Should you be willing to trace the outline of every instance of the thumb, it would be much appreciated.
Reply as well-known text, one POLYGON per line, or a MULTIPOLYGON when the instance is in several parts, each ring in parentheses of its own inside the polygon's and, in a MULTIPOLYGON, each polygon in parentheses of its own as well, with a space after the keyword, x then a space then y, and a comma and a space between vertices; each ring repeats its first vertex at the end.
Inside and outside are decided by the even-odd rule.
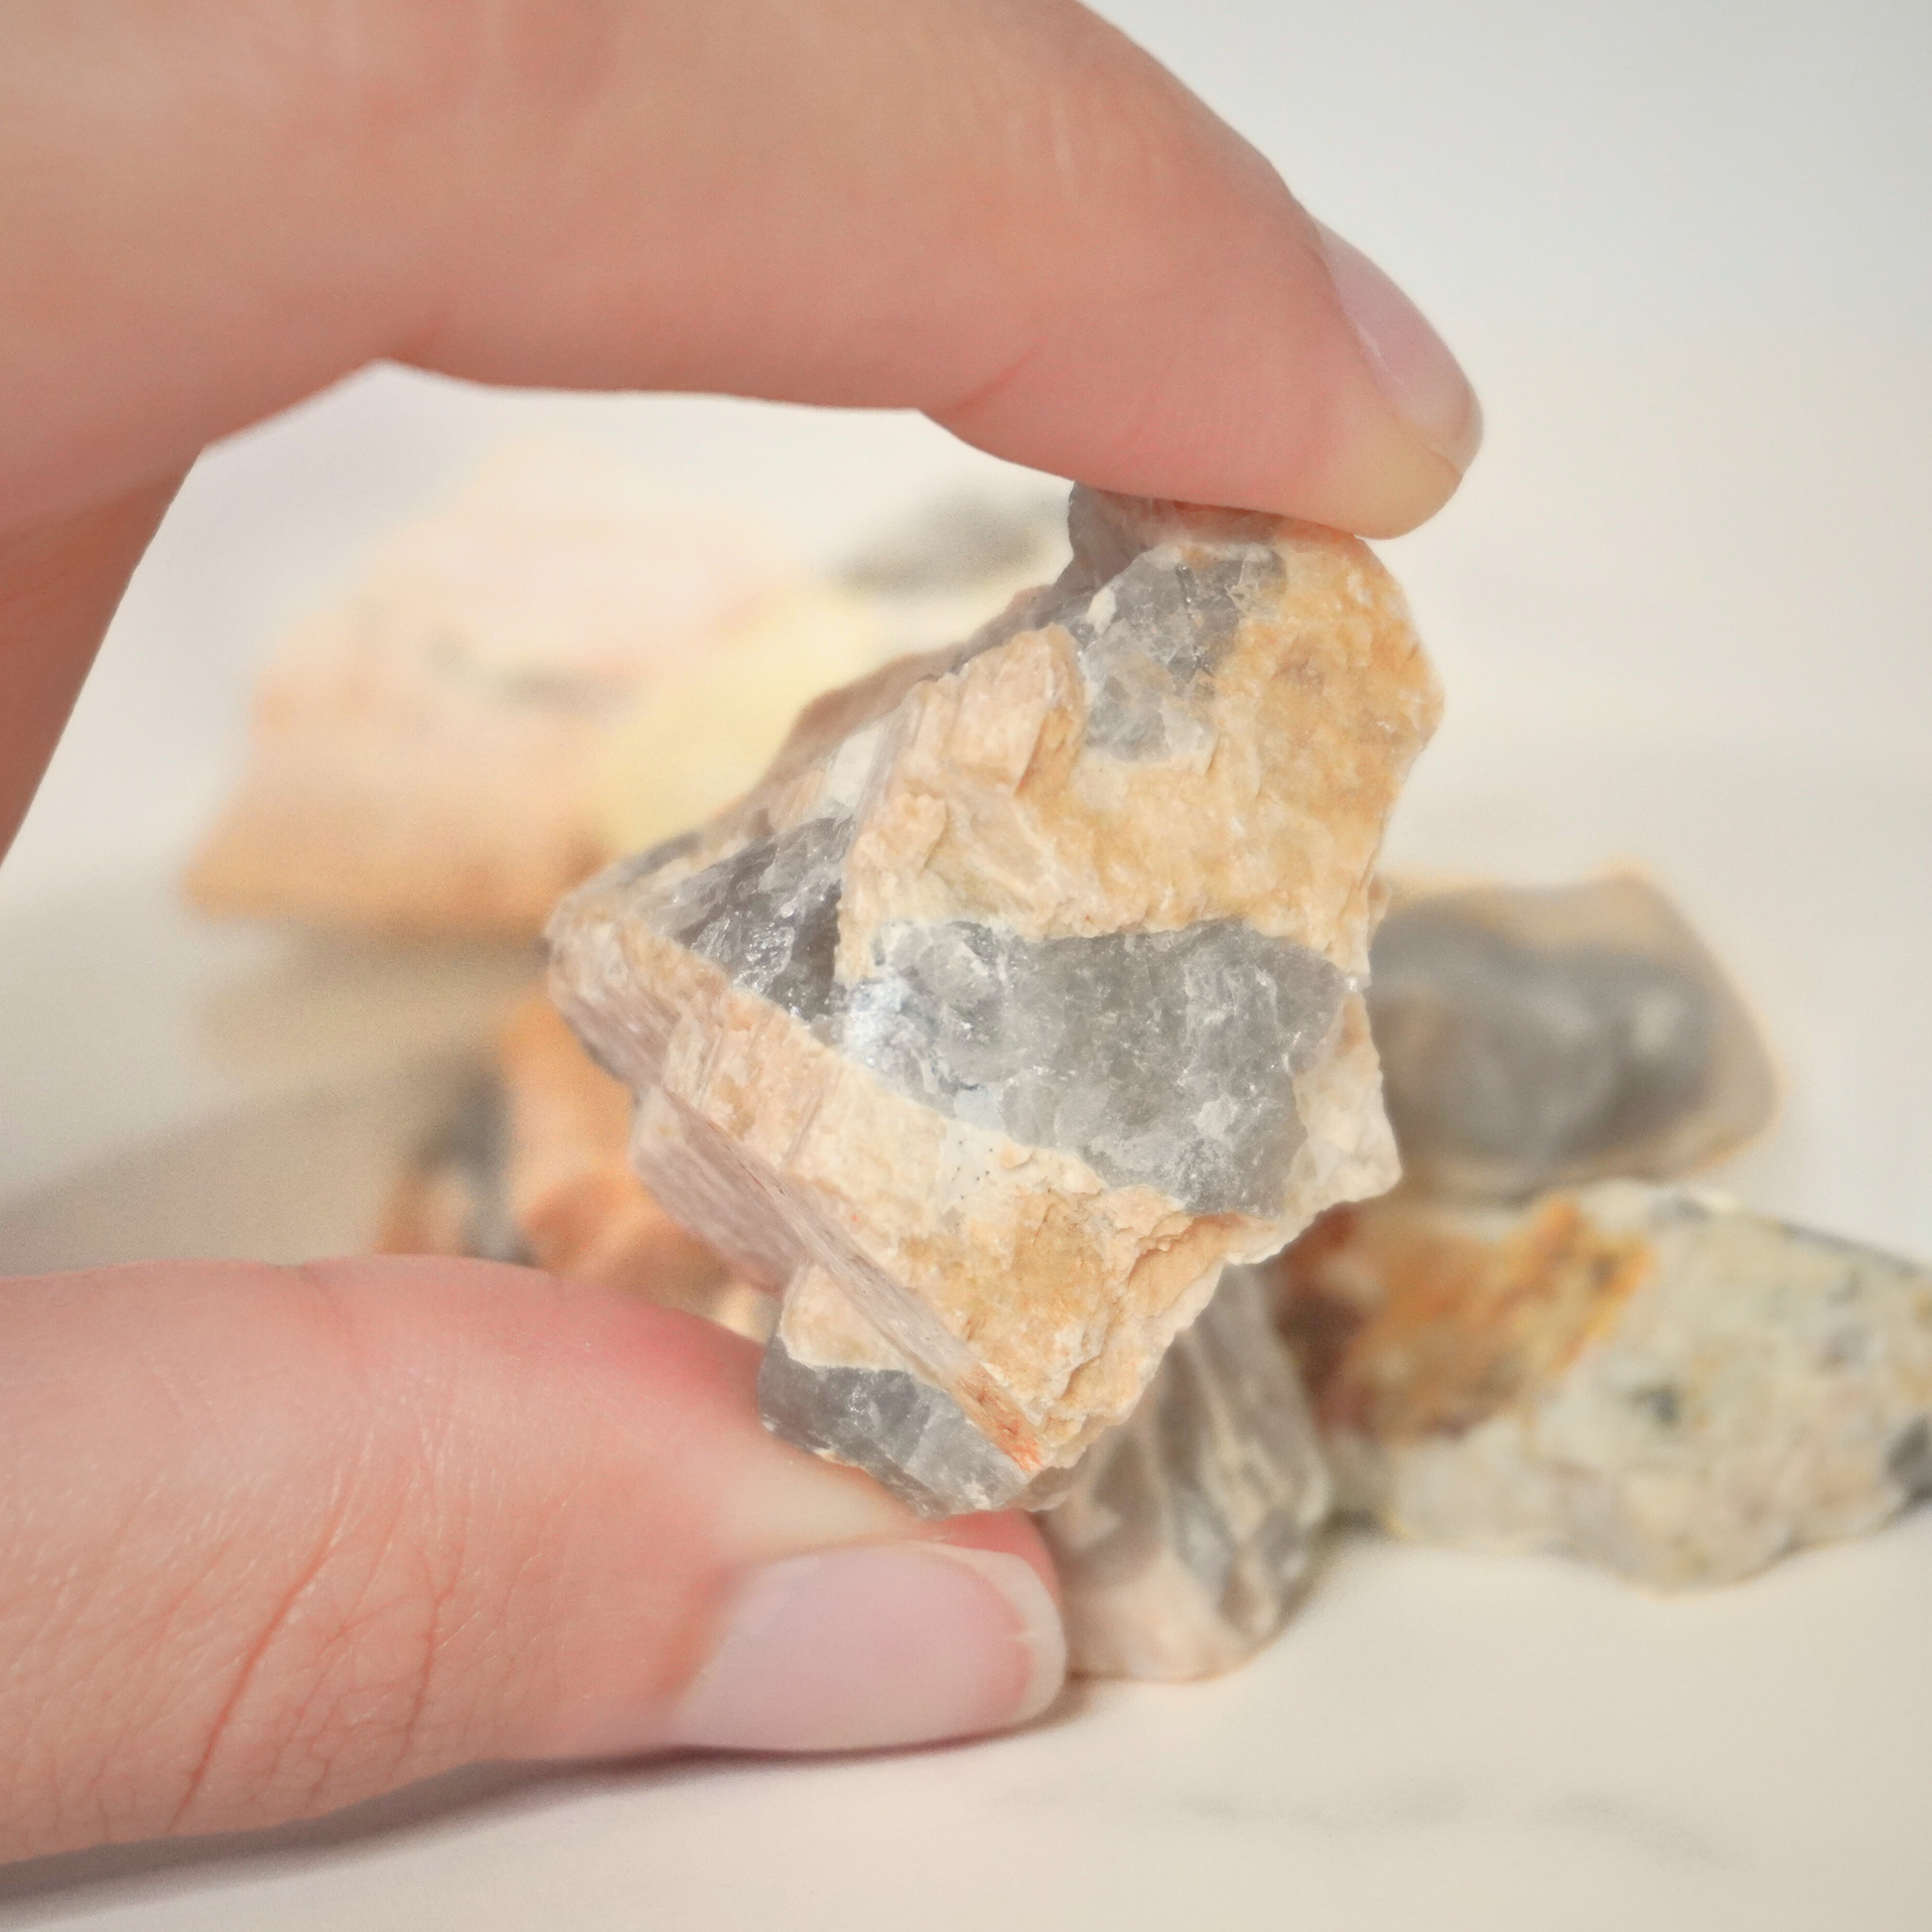
POLYGON ((994 1729, 1035 1716, 1059 1688, 1065 1655, 1046 1557, 1024 1517, 920 1523, 870 1482, 774 1442, 756 1423, 753 1347, 690 1317, 519 1270, 443 1261, 383 1260, 281 1270, 249 1265, 161 1264, 31 1279, 0 1287, 0 1402, 11 1452, 0 1482, 0 1859, 106 1840, 250 1827, 318 1813, 470 1760, 648 1752, 683 1745, 813 1751, 908 1743, 994 1729))

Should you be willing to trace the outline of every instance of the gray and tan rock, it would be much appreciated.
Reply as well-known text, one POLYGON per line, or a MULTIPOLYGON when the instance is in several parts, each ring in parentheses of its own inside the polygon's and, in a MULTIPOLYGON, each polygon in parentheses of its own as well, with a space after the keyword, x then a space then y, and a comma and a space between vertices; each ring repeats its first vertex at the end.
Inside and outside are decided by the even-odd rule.
POLYGON ((624 1291, 704 1316, 762 1341, 776 1311, 771 1296, 732 1278, 721 1259, 654 1201, 627 1163, 630 1093, 592 1062, 540 990, 535 988, 506 1015, 488 1064, 481 1066, 451 1114, 400 1176, 385 1209, 376 1244, 380 1252, 456 1254, 519 1264, 624 1291))
POLYGON ((1479 885, 1430 891, 1400 883, 1373 945, 1369 1007, 1389 1111, 1410 1185, 1468 1198, 1518 1199, 1544 1187, 1613 1177, 1675 1178, 1725 1157, 1762 1130, 1775 1108, 1775 1079, 1756 1027, 1719 965, 1669 898, 1642 877, 1622 875, 1548 890, 1479 885))
POLYGON ((1342 1504, 1416 1539, 1483 1550, 1571 1552, 1658 1588, 1717 1584, 1749 1575, 1794 1548, 1870 1531, 1932 1486, 1932 1270, 1759 1216, 1718 1197, 1613 1180, 1514 1207, 1459 1206, 1403 1193, 1328 1214, 1273 1265, 1286 1329, 1306 1370, 1342 1504))
POLYGON ((565 900, 552 923, 552 992, 597 1054, 640 1093, 632 1156, 655 1196, 747 1273, 790 1291, 765 1380, 766 1414, 784 1434, 863 1466, 932 1511, 995 1507, 1059 1489, 1089 1444, 1133 1412, 1173 1338, 1206 1304, 1224 1264, 1268 1256, 1325 1206, 1389 1186, 1396 1170, 1360 989, 1379 896, 1372 877, 1386 813, 1437 713, 1437 690, 1396 588, 1362 544, 1304 524, 1075 491, 1072 565, 960 647, 897 663, 809 707, 760 785, 701 831, 613 869, 565 900))
POLYGON ((606 859, 650 846, 704 818, 757 784, 803 707, 822 693, 868 675, 893 657, 952 642, 998 615, 1020 590, 1054 575, 1066 561, 1063 503, 1049 524, 1042 497, 969 494, 938 499, 885 530, 831 577, 768 599, 641 688, 627 711, 601 737, 592 763, 598 825, 606 859))
POLYGON ((1207 1309, 1175 1340, 1134 1416, 1089 1449, 1065 1498, 1037 1520, 1059 1571, 1071 1668, 1082 1674, 1174 1682, 1219 1674, 1244 1663, 1279 1631, 1307 1586, 1318 1530, 1329 1510, 1330 1482, 1294 1361, 1274 1330, 1266 1284, 1256 1269, 1227 1269, 1207 1309))

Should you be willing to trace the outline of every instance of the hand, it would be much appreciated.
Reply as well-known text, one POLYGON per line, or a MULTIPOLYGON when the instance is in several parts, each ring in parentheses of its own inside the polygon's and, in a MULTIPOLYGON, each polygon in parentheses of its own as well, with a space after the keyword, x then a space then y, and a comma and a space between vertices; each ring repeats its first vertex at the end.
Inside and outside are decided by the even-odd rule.
MULTIPOLYGON (((20 0, 0 22, 0 837, 10 836, 131 568, 200 448, 379 356, 510 384, 710 389, 838 404, 911 406, 996 454, 1116 488, 1266 508, 1381 535, 1411 527, 1450 494, 1480 436, 1475 401, 1447 351, 1380 271, 1304 214, 1265 163, 1133 46, 1066 0, 655 0, 561 9, 520 0, 130 0, 88 7, 20 0)), ((1063 1665, 1048 1564, 1023 1517, 920 1524, 867 1481, 775 1444, 756 1424, 751 1348, 682 1316, 521 1271, 442 1261, 354 1261, 291 1270, 172 1263, 32 1280, 0 1288, 0 1855, 312 1814, 474 1758, 638 1752, 684 1743, 801 1750, 917 1741, 1021 1722, 1052 1697, 1063 1665)))

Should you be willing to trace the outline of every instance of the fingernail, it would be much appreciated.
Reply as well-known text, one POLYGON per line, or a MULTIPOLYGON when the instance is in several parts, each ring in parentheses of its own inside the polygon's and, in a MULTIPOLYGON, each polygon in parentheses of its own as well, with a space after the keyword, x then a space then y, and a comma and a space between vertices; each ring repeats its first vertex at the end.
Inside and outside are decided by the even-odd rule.
POLYGON ((1354 331, 1381 389, 1396 413, 1435 452, 1463 474, 1481 444, 1483 426, 1479 402, 1455 358, 1414 303, 1370 258, 1317 219, 1314 225, 1338 300, 1354 331))
POLYGON ((1027 1722, 1050 1704, 1064 1678, 1065 1644, 1057 1608, 1037 1573, 1016 1556, 933 1543, 846 1547, 780 1561, 755 1572, 739 1590, 717 1650, 687 1691, 673 1722, 674 1740, 688 1745, 777 1751, 833 1751, 909 1744, 983 1732, 1027 1722))

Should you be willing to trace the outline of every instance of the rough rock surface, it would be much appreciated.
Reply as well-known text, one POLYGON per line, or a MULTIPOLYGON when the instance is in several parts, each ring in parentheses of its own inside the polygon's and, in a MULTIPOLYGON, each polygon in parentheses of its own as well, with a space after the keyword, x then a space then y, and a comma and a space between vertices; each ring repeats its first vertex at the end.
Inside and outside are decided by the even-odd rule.
POLYGON ((1721 1159, 1759 1133, 1775 1109, 1775 1080, 1756 1027, 1716 961, 1665 896, 1639 876, 1620 876, 1545 891, 1484 885, 1430 892, 1400 885, 1373 946, 1369 1007, 1390 1116, 1410 1185, 1432 1192, 1490 1199, 1520 1199, 1546 1186, 1620 1176, 1671 1179, 1721 1159))
POLYGON ((1932 1270, 1752 1214, 1718 1197, 1615 1180, 1511 1208, 1458 1206, 1401 1194, 1328 1214, 1273 1266, 1286 1330, 1306 1370, 1343 1504, 1417 1539, 1485 1550, 1573 1552, 1658 1588, 1719 1583, 1748 1575, 1793 1548, 1868 1531, 1932 1487, 1932 1270))
POLYGON ((1396 1173, 1360 990, 1378 897, 1372 871, 1392 797, 1436 718, 1437 691, 1396 588, 1360 543, 1308 525, 1075 491, 1072 565, 960 647, 897 663, 809 707, 759 788, 707 827, 616 867, 565 900, 552 923, 552 992, 594 1051, 640 1094, 632 1154, 653 1193, 750 1276, 791 1291, 767 1368, 766 1415, 784 1434, 869 1469, 927 1509, 958 1511, 1043 1497, 1100 1434, 1132 1413, 1173 1335, 1205 1306, 1223 1265, 1269 1255, 1327 1204, 1384 1189, 1396 1173))
POLYGON ((387 1252, 460 1254, 526 1265, 632 1293, 712 1318, 762 1339, 775 1312, 770 1296, 734 1281, 722 1260, 653 1199, 627 1164, 630 1093, 592 1062, 540 990, 516 1006, 499 1035, 492 1063, 480 1072, 459 1107, 396 1185, 376 1245, 387 1252))
POLYGON ((886 532, 832 576, 769 599, 644 687, 630 709, 602 736, 594 761, 599 833, 607 859, 648 847, 683 831, 749 790, 761 776, 802 709, 820 694, 870 674, 891 658, 956 640, 997 615, 1022 589, 1055 573, 1066 561, 1063 502, 1048 525, 1040 498, 964 495, 936 500, 886 532))
POLYGON ((1071 1667, 1082 1674, 1173 1681, 1220 1674, 1246 1661, 1279 1631, 1307 1583, 1318 1528, 1329 1510, 1330 1482, 1294 1362, 1274 1331, 1265 1283, 1253 1268, 1231 1268, 1197 1320, 1176 1338, 1134 1416, 1093 1445, 1064 1499, 1037 1519, 1059 1570, 1071 1667))

